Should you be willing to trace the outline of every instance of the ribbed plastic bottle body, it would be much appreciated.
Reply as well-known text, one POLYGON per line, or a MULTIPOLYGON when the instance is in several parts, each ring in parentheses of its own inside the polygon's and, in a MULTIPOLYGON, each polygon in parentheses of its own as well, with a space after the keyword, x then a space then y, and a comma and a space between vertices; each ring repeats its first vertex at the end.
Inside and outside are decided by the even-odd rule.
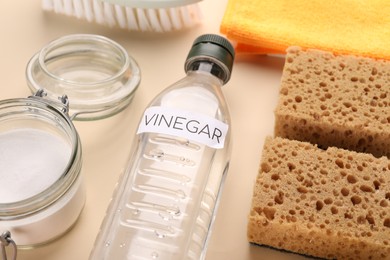
POLYGON ((230 118, 224 98, 221 91, 222 82, 216 77, 204 71, 190 71, 185 78, 164 91, 152 101, 141 120, 140 125, 148 123, 158 127, 173 128, 173 132, 138 132, 134 145, 134 151, 128 163, 127 169, 119 183, 95 244, 90 259, 200 259, 204 256, 207 241, 224 178, 227 172, 230 156, 230 135, 231 129, 227 128, 223 141, 216 122, 229 127, 230 118), (216 147, 196 138, 202 137, 220 142, 216 147), (187 132, 183 135, 176 135, 177 131, 187 132), (196 137, 186 138, 187 133, 196 137))

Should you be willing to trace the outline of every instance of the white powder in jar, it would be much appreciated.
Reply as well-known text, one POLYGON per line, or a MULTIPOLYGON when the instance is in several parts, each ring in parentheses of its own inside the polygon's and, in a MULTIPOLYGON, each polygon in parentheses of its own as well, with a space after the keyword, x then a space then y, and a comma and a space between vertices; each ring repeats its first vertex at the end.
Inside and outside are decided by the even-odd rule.
POLYGON ((71 150, 71 146, 59 137, 44 131, 30 128, 24 128, 0 133, 0 180, 2 188, 0 190, 0 203, 8 203, 20 201, 31 197, 41 192, 46 189, 56 181, 63 173, 69 161, 71 150))

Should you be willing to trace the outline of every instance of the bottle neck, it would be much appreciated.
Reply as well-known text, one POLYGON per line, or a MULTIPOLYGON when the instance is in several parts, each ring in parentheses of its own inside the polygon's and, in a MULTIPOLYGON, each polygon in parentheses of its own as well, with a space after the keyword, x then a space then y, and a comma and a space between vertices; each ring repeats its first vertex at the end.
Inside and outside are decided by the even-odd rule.
POLYGON ((212 61, 208 60, 201 60, 197 61, 194 61, 191 65, 187 70, 187 73, 191 71, 200 71, 208 73, 216 77, 220 80, 222 85, 224 85, 224 79, 227 77, 226 72, 221 66, 212 61))

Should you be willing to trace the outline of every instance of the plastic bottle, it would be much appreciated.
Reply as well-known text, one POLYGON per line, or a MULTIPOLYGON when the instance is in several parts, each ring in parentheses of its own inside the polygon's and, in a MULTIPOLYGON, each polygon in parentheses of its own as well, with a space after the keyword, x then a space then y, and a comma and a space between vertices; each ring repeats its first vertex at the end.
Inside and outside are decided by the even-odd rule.
POLYGON ((186 77, 166 89, 156 97, 146 109, 140 122, 133 149, 127 168, 118 185, 89 259, 201 259, 205 256, 207 243, 223 183, 228 170, 230 155, 230 115, 221 88, 230 78, 234 57, 234 50, 229 41, 219 35, 207 34, 199 37, 195 40, 185 63, 186 77))

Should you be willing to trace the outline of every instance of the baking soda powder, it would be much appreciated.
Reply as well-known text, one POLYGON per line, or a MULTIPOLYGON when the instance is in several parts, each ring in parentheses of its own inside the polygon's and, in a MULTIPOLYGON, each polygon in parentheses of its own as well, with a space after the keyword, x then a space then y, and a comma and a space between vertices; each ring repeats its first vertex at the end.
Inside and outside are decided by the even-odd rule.
POLYGON ((51 185, 61 176, 65 169, 69 160, 71 151, 71 147, 59 138, 49 133, 33 129, 26 128, 10 131, 0 134, 0 179, 2 184, 4 184, 0 190, 0 203, 8 203, 20 201, 31 197, 43 191, 51 185))
MULTIPOLYGON (((23 128, 6 132, 0 134, 0 181, 1 185, 0 194, 0 208, 7 207, 6 203, 13 203, 22 201, 30 198, 43 192, 60 179, 66 169, 71 157, 71 144, 66 142, 60 137, 45 131, 27 128, 23 128)), ((80 175, 78 176, 67 192, 52 204, 43 209, 39 209, 36 213, 25 216, 12 219, 4 218, 0 214, 0 233, 8 229, 11 233, 12 238, 18 246, 24 246, 28 247, 47 242, 59 236, 70 228, 78 217, 84 204, 85 198, 85 192, 83 182, 80 175)))

